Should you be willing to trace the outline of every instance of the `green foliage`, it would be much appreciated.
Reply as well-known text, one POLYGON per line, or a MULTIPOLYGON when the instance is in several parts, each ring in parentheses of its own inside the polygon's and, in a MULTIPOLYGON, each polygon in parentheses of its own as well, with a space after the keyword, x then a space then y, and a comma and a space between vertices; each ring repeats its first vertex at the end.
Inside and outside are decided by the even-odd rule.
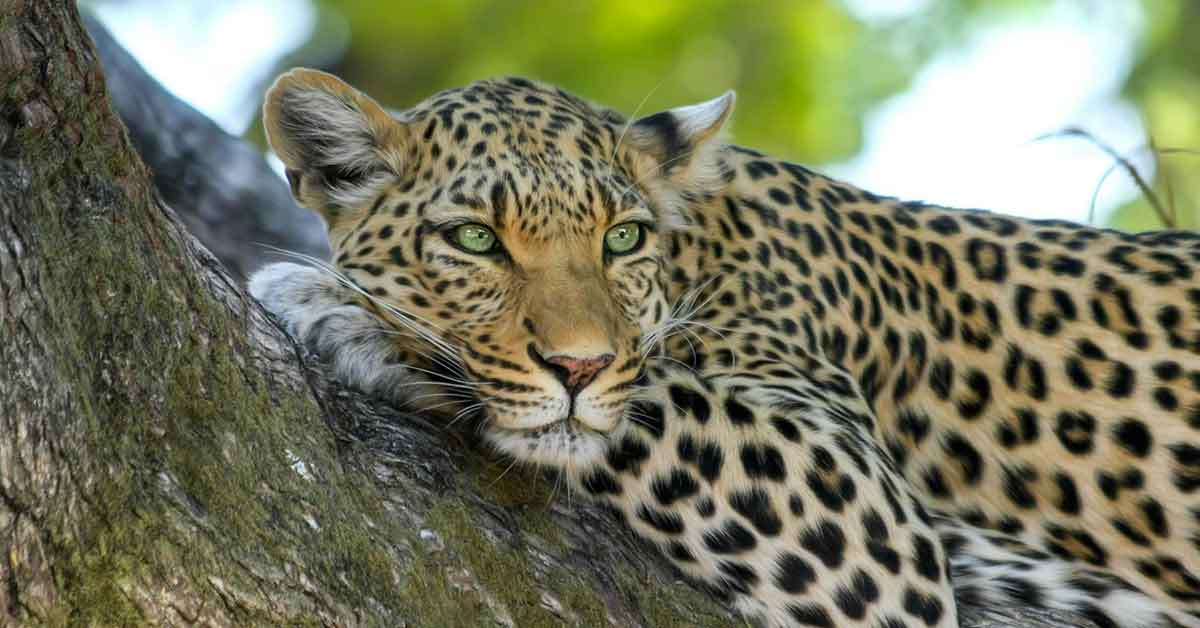
POLYGON ((486 77, 517 74, 549 81, 619 110, 643 114, 711 98, 732 87, 741 95, 735 125, 739 142, 807 161, 824 161, 851 156, 860 144, 860 121, 867 108, 903 87, 921 59, 888 51, 888 40, 874 36, 867 26, 854 20, 838 2, 803 2, 745 3, 728 0, 693 2, 653 2, 625 0, 579 2, 479 0, 385 4, 364 0, 326 1, 325 10, 345 16, 352 34, 347 57, 333 70, 391 106, 407 107, 435 91, 486 77))
MULTIPOLYGON (((1168 208, 1170 226, 1193 229, 1200 228, 1200 178, 1194 175, 1200 165, 1200 39, 1196 37, 1200 24, 1200 13, 1192 0, 1144 0, 1147 19, 1143 44, 1124 92, 1142 112, 1152 144, 1145 147, 1146 154, 1154 154, 1156 164, 1154 186, 1161 203, 1168 208)), ((1164 224, 1150 208, 1150 203, 1144 198, 1119 210, 1111 219, 1113 226, 1133 230, 1162 228, 1164 224)))
MULTIPOLYGON (((435 3, 379 3, 366 0, 319 0, 323 14, 343 17, 351 35, 346 56, 332 69, 392 107, 405 108, 435 91, 491 76, 517 74, 549 81, 624 112, 644 114, 709 98, 730 87, 740 95, 733 127, 737 142, 801 162, 820 163, 851 158, 861 147, 865 113, 886 98, 904 89, 920 66, 938 52, 965 42, 966 35, 993 24, 1065 8, 1087 20, 1088 0, 945 0, 926 3, 920 10, 896 19, 865 23, 854 18, 840 0, 747 3, 730 0, 663 1, 451 0, 435 3)), ((1124 92, 1141 110, 1156 147, 1200 148, 1200 40, 1200 16, 1190 0, 1140 0, 1146 16, 1144 39, 1124 92)), ((1200 196, 1200 179, 1183 177, 1200 159, 1177 151, 1159 158, 1153 183, 1182 226, 1200 226, 1196 203, 1200 196)), ((1115 226, 1132 229, 1161 228, 1163 224, 1145 201, 1132 203, 1110 218, 1115 226)), ((1105 129, 1088 129, 1103 139, 1105 129)))
MULTIPOLYGON (((862 20, 849 7, 862 3, 888 9, 892 0, 807 0, 745 3, 734 0, 455 0, 385 3, 368 0, 294 0, 283 9, 311 2, 317 8, 318 26, 308 43, 279 63, 282 67, 315 65, 335 72, 392 108, 405 109, 439 90, 494 76, 519 75, 545 80, 623 112, 640 115, 708 99, 732 87, 740 95, 732 127, 736 142, 802 163, 817 165, 849 159, 862 149, 865 116, 891 96, 904 91, 920 68, 937 54, 951 52, 982 31, 1016 21, 1033 23, 1056 16, 1086 22, 1107 5, 1139 7, 1144 19, 1129 25, 1140 29, 1140 41, 1123 93, 1140 110, 1152 141, 1132 158, 1144 166, 1152 147, 1182 149, 1157 155, 1154 172, 1145 172, 1180 227, 1200 227, 1200 179, 1186 176, 1200 159, 1185 151, 1200 148, 1200 62, 1200 15, 1193 0, 933 0, 895 3, 914 7, 890 17, 862 20)), ((1105 221, 1130 230, 1164 226, 1147 202, 1130 203, 1105 221)), ((151 6, 151 0, 84 0, 85 4, 141 2, 151 6)), ((1098 140, 1107 140, 1104 128, 1088 128, 1098 140)), ((256 124, 250 134, 262 144, 262 130, 256 124)), ((186 0, 197 7, 212 6, 202 0, 186 0)), ((1013 94, 1013 98, 1039 98, 1039 94, 1013 94)), ((1127 176, 1118 170, 1109 179, 1127 176)))

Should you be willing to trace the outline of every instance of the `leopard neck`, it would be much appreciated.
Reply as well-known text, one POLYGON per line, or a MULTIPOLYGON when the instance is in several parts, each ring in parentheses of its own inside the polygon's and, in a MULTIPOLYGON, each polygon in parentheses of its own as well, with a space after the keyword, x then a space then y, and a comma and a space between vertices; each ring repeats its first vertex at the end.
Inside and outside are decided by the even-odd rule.
MULTIPOLYGON (((746 353, 807 353, 845 369, 857 381, 872 405, 886 387, 892 400, 902 400, 916 388, 928 365, 927 350, 933 343, 961 333, 970 341, 984 342, 995 305, 967 306, 960 330, 938 294, 956 288, 955 260, 934 232, 923 229, 922 224, 952 210, 877 196, 789 163, 731 146, 723 156, 728 170, 727 185, 717 193, 694 204, 697 231, 675 235, 671 248, 668 295, 673 304, 691 298, 688 292, 702 286, 696 320, 712 328, 735 330, 735 334, 715 334, 705 343, 709 354, 727 351, 744 358, 746 353), (772 338, 776 346, 755 347, 748 339, 772 338), (780 335, 792 341, 780 346, 780 335)), ((675 352, 690 355, 695 352, 683 341, 673 344, 675 352)), ((986 220, 1009 220, 988 214, 986 220)))

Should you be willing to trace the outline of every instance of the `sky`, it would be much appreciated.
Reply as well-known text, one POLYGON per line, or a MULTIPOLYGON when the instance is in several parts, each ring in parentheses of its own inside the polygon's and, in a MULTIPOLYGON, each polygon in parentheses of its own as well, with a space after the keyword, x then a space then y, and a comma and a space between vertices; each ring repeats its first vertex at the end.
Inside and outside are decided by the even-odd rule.
POLYGON ((317 18, 315 8, 306 0, 227 0, 191 1, 162 0, 154 2, 101 2, 92 9, 123 46, 167 89, 210 117, 231 134, 242 135, 258 113, 261 85, 275 71, 280 58, 304 43, 312 32, 317 18))
MULTIPOLYGON (((1136 108, 1121 98, 1119 91, 1131 67, 1141 16, 1135 3, 1114 0, 1093 5, 1096 10, 1086 15, 1077 14, 1078 3, 1059 2, 1044 14, 1024 21, 1013 21, 974 31, 961 48, 943 51, 919 72, 907 91, 883 103, 867 117, 864 150, 851 161, 826 167, 829 172, 879 193, 961 207, 976 207, 1036 218, 1060 218, 1083 222, 1100 222, 1108 212, 1137 195, 1136 187, 1123 176, 1109 176, 1099 190, 1093 220, 1089 221, 1092 197, 1113 160, 1092 144, 1076 138, 1039 138, 1070 127, 1086 128, 1124 155, 1145 144, 1146 133, 1136 108)), ((926 4, 923 0, 855 0, 850 5, 862 5, 866 19, 876 16, 873 7, 926 4)), ((1137 163, 1144 172, 1152 172, 1153 163, 1137 163)))
MULTIPOLYGON (((879 105, 865 121, 863 150, 853 160, 814 166, 876 193, 958 207, 980 208, 1037 218, 1059 218, 1099 224, 1110 210, 1135 197, 1136 189, 1122 174, 1102 179, 1113 161, 1095 146, 1076 138, 1038 138, 1073 126, 1091 130, 1120 153, 1134 152, 1145 143, 1145 132, 1136 109, 1120 97, 1119 90, 1130 68, 1142 17, 1135 1, 1120 0, 1092 3, 1086 16, 1077 2, 1049 1, 1045 13, 974 28, 952 49, 942 50, 921 70, 907 90, 879 105)), ((241 134, 257 114, 259 89, 282 57, 305 41, 315 24, 316 13, 307 0, 213 0, 209 2, 104 3, 96 11, 117 38, 167 88, 235 134, 241 134)), ((931 0, 841 0, 850 12, 866 22, 901 18, 928 5, 931 0)), ((1154 164, 1134 162, 1149 175, 1154 164)))

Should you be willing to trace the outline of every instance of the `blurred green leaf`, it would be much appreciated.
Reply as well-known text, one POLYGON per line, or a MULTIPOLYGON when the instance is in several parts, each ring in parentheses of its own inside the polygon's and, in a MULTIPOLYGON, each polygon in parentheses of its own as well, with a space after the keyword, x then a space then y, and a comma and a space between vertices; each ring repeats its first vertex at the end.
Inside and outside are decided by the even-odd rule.
MULTIPOLYGON (((1200 150, 1200 6, 1197 0, 931 0, 911 3, 917 9, 870 21, 859 20, 849 7, 863 3, 883 4, 891 0, 808 0, 746 2, 735 0, 452 0, 384 3, 371 0, 310 0, 319 7, 318 31, 308 46, 285 59, 283 64, 316 64, 334 72, 391 107, 407 108, 437 91, 489 77, 516 74, 548 81, 624 112, 640 115, 713 97, 732 87, 740 93, 732 131, 736 142, 801 162, 821 164, 848 160, 861 150, 866 113, 906 88, 925 63, 988 27, 1059 11, 1085 21, 1107 2, 1140 2, 1144 19, 1129 27, 1141 29, 1140 45, 1122 92, 1139 109, 1153 145, 1200 150)), ((1142 173, 1171 208, 1179 226, 1200 227, 1200 158, 1184 154, 1158 155, 1155 170, 1142 173)), ((1136 230, 1163 226, 1143 198, 1108 216, 1111 225, 1136 230)), ((248 134, 261 143, 261 129, 256 126, 248 134)), ((1105 129, 1087 129, 1103 141, 1105 129)), ((151 0, 81 0, 87 3, 151 0)))

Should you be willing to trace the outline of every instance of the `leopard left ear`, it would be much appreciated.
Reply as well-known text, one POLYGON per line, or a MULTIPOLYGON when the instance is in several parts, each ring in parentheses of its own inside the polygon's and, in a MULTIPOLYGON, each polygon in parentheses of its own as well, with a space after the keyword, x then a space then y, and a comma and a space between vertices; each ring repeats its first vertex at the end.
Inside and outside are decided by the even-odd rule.
POLYGON ((690 224, 685 205, 704 194, 718 189, 722 181, 721 166, 717 157, 718 150, 724 144, 721 140, 725 126, 731 116, 735 100, 735 92, 729 90, 722 96, 697 104, 675 108, 647 116, 634 122, 629 131, 629 143, 650 159, 656 171, 643 179, 651 194, 667 213, 666 217, 670 222, 690 224))
POLYGON ((298 68, 281 75, 267 93, 263 110, 263 121, 269 142, 285 165, 287 177, 297 201, 320 214, 332 233, 357 222, 365 207, 384 185, 401 174, 409 135, 408 128, 390 115, 372 99, 333 76, 320 71, 298 68))

